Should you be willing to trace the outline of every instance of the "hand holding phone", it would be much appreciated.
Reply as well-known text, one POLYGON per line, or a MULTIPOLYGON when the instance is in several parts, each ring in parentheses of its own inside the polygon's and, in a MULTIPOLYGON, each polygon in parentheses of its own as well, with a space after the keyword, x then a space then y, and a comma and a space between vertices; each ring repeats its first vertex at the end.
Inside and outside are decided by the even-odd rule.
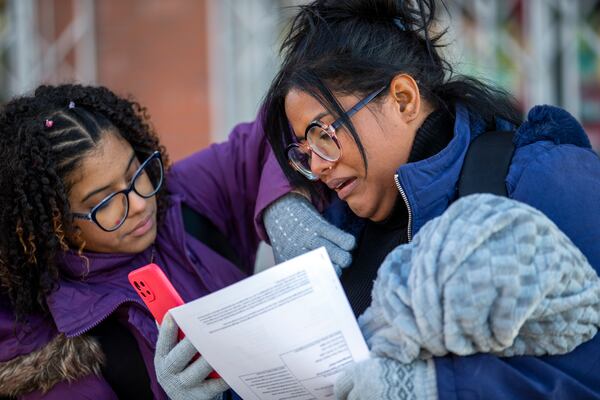
MULTIPOLYGON (((159 325, 162 323, 164 316, 170 309, 184 304, 183 300, 166 276, 162 270, 158 265, 152 263, 132 271, 128 275, 129 281, 143 301, 159 325)), ((209 378, 221 378, 214 370, 209 376, 209 378)), ((179 340, 183 339, 186 335, 179 329, 179 340)))

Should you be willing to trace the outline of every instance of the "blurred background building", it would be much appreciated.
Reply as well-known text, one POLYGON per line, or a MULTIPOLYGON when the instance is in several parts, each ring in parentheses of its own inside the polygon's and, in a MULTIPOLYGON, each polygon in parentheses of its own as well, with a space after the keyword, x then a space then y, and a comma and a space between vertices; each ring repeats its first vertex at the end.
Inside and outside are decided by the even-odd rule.
MULTIPOLYGON (((223 140, 235 123, 252 119, 278 64, 277 47, 287 20, 294 10, 290 8, 304 0, 0 0, 0 100, 29 91, 39 84, 73 81, 106 85, 121 94, 132 95, 148 108, 157 129, 174 160, 179 159, 215 141, 223 140)), ((450 25, 448 54, 460 71, 486 78, 503 86, 516 95, 524 111, 534 104, 547 103, 562 106, 578 117, 592 138, 596 149, 600 149, 600 0, 446 0, 448 12, 442 24, 450 25)))

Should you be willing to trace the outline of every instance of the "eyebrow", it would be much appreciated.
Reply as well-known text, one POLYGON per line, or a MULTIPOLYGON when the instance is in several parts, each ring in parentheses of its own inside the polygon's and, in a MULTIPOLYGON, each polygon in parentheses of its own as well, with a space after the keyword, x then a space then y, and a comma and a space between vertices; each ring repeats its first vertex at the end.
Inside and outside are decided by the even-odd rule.
MULTIPOLYGON (((109 188, 110 186, 111 185, 107 185, 100 188, 94 190, 86 195, 81 201, 83 203, 87 200, 94 195, 103 191, 109 188)), ((130 158, 126 168, 125 171, 126 172, 129 170, 132 164, 136 157, 135 151, 134 153, 133 151, 131 158, 130 158)))
MULTIPOLYGON (((314 117, 306 128, 312 124, 312 122, 321 120, 324 117, 330 114, 329 112, 325 111, 320 113, 314 117)), ((294 135, 299 139, 302 140, 306 137, 305 136, 306 129, 305 129, 303 134, 299 136, 294 131, 294 135)))
POLYGON ((330 114, 329 112, 325 111, 320 113, 313 118, 313 121, 321 120, 324 117, 330 114))

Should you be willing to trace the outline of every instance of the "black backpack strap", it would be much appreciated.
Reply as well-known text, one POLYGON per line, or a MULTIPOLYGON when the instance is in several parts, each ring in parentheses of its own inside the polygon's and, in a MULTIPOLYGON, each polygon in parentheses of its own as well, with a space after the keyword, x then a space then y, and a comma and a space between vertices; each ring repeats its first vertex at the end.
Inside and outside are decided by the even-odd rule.
POLYGON ((461 172, 458 184, 458 198, 476 193, 489 193, 507 197, 507 191, 505 181, 512 159, 514 151, 514 145, 512 141, 514 133, 513 131, 489 131, 480 135, 472 141, 467 151, 461 172))
POLYGON ((208 218, 192 209, 186 203, 181 204, 184 227, 186 232, 238 267, 238 269, 243 270, 242 264, 239 256, 232 246, 227 238, 208 218))

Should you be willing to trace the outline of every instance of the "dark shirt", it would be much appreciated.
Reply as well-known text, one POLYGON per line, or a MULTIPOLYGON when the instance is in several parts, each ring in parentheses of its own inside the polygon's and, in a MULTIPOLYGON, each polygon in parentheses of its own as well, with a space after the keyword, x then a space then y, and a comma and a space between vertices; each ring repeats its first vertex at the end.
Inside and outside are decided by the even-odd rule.
MULTIPOLYGON (((395 247, 408 242, 408 211, 402 197, 398 194, 398 199, 392 212, 388 218, 380 222, 367 221, 358 239, 357 246, 353 254, 353 261, 350 267, 346 268, 341 277, 341 283, 356 317, 362 314, 371 303, 371 293, 378 269, 385 258, 395 247)), ((431 113, 417 131, 409 157, 408 162, 414 162, 426 159, 436 154, 448 145, 453 136, 454 117, 446 111, 440 109, 431 113)))
POLYGON ((105 363, 102 369, 102 375, 109 384, 119 399, 152 399, 153 395, 150 386, 150 381, 146 367, 134 336, 125 326, 126 322, 122 320, 120 313, 116 312, 103 321, 88 333, 98 340, 105 356, 105 363))

